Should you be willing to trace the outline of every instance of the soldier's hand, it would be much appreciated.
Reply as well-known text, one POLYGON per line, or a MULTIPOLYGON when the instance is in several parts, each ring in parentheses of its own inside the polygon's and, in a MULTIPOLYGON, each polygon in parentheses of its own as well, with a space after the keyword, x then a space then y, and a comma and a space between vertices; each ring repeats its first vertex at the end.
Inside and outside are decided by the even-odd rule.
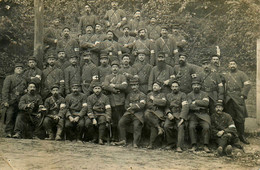
POLYGON ((217 135, 219 137, 221 137, 224 133, 224 131, 222 130, 218 132, 217 135))
POLYGON ((59 120, 61 118, 59 116, 55 115, 54 118, 54 120, 59 120))
POLYGON ((116 85, 112 83, 112 84, 109 85, 114 88, 115 86, 116 85))
POLYGON ((69 118, 70 122, 74 122, 74 120, 72 116, 69 116, 69 118))
POLYGON ((42 117, 41 116, 41 113, 40 113, 35 116, 38 118, 42 117))
POLYGON ((223 101, 224 100, 219 100, 217 101, 222 103, 223 101))
POLYGON ((74 118, 74 122, 78 122, 80 117, 78 116, 74 118))
POLYGON ((154 96, 150 96, 150 99, 153 100, 154 100, 154 96))
POLYGON ((184 120, 185 119, 181 119, 178 124, 178 128, 179 127, 183 124, 184 120))
POLYGON ((93 119, 92 121, 93 125, 97 125, 97 123, 96 119, 93 119))
POLYGON ((195 105, 197 103, 194 101, 191 103, 195 105))
POLYGON ((244 99, 245 98, 242 94, 241 98, 244 99))
POLYGON ((55 45, 58 41, 58 39, 55 39, 54 41, 55 45))
POLYGON ((170 81, 171 80, 166 80, 165 82, 164 80, 164 85, 168 85, 170 81))
POLYGON ((170 113, 168 113, 168 119, 171 120, 175 117, 170 113))
POLYGON ((227 133, 227 136, 232 137, 232 134, 231 133, 227 133))
POLYGON ((121 23, 118 23, 116 26, 116 28, 120 28, 121 27, 121 23))
POLYGON ((6 101, 4 104, 5 107, 9 107, 9 105, 6 101))

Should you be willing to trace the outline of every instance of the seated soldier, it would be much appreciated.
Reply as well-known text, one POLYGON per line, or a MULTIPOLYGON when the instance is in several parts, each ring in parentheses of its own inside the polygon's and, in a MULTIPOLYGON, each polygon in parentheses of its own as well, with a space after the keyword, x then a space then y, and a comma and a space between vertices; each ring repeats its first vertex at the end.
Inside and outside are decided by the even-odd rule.
POLYGON ((43 105, 43 102, 41 97, 36 91, 36 84, 32 82, 31 81, 28 85, 27 89, 27 93, 21 97, 21 98, 18 105, 20 111, 18 114, 15 125, 15 129, 14 130, 15 134, 12 138, 19 138, 23 137, 21 135, 25 136, 26 132, 25 133, 25 128, 28 124, 30 126, 29 129, 32 130, 29 137, 37 138, 39 136, 40 132, 40 126, 42 122, 42 112, 46 111, 46 110, 43 105))
POLYGON ((119 145, 126 145, 126 134, 127 128, 129 124, 133 124, 133 144, 134 148, 137 148, 140 141, 141 137, 142 128, 144 123, 144 119, 143 115, 145 107, 146 101, 146 97, 144 93, 139 90, 139 80, 138 76, 134 76, 130 81, 130 85, 132 90, 127 96, 125 103, 125 107, 126 111, 119 121, 118 126, 118 127, 120 134, 120 142, 117 142, 114 144, 119 145))
POLYGON ((87 104, 85 100, 85 95, 84 94, 80 92, 80 85, 78 84, 73 84, 71 89, 72 93, 66 96, 65 100, 67 109, 67 111, 65 115, 65 134, 68 135, 69 139, 71 140, 75 139, 75 138, 72 137, 76 134, 76 140, 82 140, 83 130, 85 126, 85 122, 84 117, 87 111, 87 104))
POLYGON ((65 100, 59 93, 59 86, 57 85, 53 85, 51 88, 51 92, 52 96, 48 97, 45 101, 44 105, 46 108, 47 112, 45 117, 43 121, 43 126, 45 130, 49 136, 49 139, 52 140, 56 139, 57 140, 61 140, 61 134, 63 130, 64 124, 64 117, 66 110, 65 100), (56 131, 56 136, 54 132, 54 131, 56 131))
POLYGON ((106 138, 105 135, 106 126, 108 126, 111 120, 111 109, 110 102, 108 97, 102 93, 102 86, 100 82, 96 82, 94 81, 90 84, 93 89, 93 94, 91 95, 87 98, 88 110, 88 117, 86 117, 85 121, 85 125, 88 130, 93 136, 93 142, 96 142, 98 138, 98 140, 100 145, 104 145, 103 140, 106 138))
POLYGON ((154 82, 156 83, 153 83, 153 91, 148 94, 147 97, 147 109, 145 112, 145 119, 150 127, 151 129, 150 138, 150 142, 148 148, 148 149, 152 149, 155 141, 158 135, 162 135, 163 133, 164 132, 162 127, 161 126, 162 122, 165 120, 164 113, 165 108, 167 103, 165 94, 161 92, 161 88, 162 84, 158 82, 154 82))
POLYGON ((216 141, 218 145, 218 150, 217 148, 218 153, 221 157, 221 154, 222 156, 224 149, 227 156, 231 156, 232 154, 232 144, 236 147, 242 149, 242 147, 239 143, 239 140, 235 125, 234 126, 234 121, 233 121, 231 116, 223 111, 223 106, 222 102, 217 102, 216 105, 215 110, 217 111, 212 115, 211 116, 211 126, 212 138, 216 141))

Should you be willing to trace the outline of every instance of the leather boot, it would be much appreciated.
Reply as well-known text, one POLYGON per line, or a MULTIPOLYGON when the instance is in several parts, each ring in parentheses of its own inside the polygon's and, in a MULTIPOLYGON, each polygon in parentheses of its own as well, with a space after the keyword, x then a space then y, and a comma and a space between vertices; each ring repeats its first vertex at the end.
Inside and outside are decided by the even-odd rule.
POLYGON ((57 128, 57 131, 55 140, 59 140, 57 141, 61 140, 61 136, 62 130, 61 128, 57 128))

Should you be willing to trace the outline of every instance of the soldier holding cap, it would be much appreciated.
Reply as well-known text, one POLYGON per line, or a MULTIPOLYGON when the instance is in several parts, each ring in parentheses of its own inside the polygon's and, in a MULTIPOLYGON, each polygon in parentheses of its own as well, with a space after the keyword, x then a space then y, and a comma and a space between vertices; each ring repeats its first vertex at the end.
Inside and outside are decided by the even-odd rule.
POLYGON ((3 120, 6 125, 5 129, 6 137, 12 137, 13 131, 18 110, 18 103, 21 97, 25 92, 26 87, 27 83, 23 75, 24 66, 20 63, 16 63, 15 65, 14 74, 7 76, 4 81, 2 91, 2 101, 5 108, 5 112, 2 113, 3 120))
POLYGON ((119 121, 118 126, 118 127, 120 134, 120 142, 115 143, 118 145, 126 145, 126 134, 127 128, 131 123, 133 126, 133 145, 136 149, 137 148, 140 141, 141 137, 142 128, 144 124, 144 111, 146 103, 146 97, 144 93, 139 90, 139 80, 138 76, 134 76, 134 77, 130 79, 130 85, 132 90, 127 96, 125 103, 125 107, 126 111, 119 121))
POLYGON ((249 144, 248 140, 246 139, 244 135, 245 125, 245 118, 248 116, 247 113, 245 101, 249 92, 251 88, 251 83, 248 77, 244 72, 240 71, 237 67, 237 63, 233 58, 229 63, 229 70, 224 76, 226 84, 226 95, 225 106, 226 112, 230 114, 234 121, 238 132, 239 137, 242 142, 246 144, 249 144))
POLYGON ((210 128, 209 130, 210 124, 210 117, 208 113, 209 98, 207 93, 202 91, 201 90, 201 80, 198 78, 194 78, 192 82, 192 87, 193 91, 188 94, 187 97, 189 105, 189 116, 188 114, 189 120, 189 134, 191 139, 192 149, 191 149, 193 152, 197 150, 197 133, 196 129, 198 125, 202 127, 202 135, 204 147, 204 151, 209 152, 211 151, 208 148, 210 133, 210 128))
POLYGON ((61 134, 63 130, 64 126, 64 118, 66 111, 66 107, 65 100, 60 94, 60 86, 55 84, 50 88, 52 95, 45 100, 44 105, 47 111, 43 121, 43 126, 45 130, 49 136, 49 139, 52 140, 56 139, 57 140, 61 140, 61 134), (56 130, 56 134, 54 133, 56 130))
POLYGON ((218 149, 217 150, 219 155, 222 155, 224 150, 226 152, 227 156, 230 156, 232 152, 232 144, 237 147, 240 148, 242 148, 240 144, 239 143, 239 139, 238 137, 236 128, 231 116, 227 113, 223 112, 223 106, 222 102, 218 102, 215 104, 215 108, 216 112, 212 115, 211 116, 211 133, 212 138, 216 141, 218 145, 218 149))

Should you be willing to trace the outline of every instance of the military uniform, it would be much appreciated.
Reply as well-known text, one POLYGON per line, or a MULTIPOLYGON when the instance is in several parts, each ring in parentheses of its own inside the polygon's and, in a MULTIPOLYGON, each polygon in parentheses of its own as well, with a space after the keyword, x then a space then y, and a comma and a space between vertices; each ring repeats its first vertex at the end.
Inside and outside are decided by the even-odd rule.
MULTIPOLYGON (((35 67, 36 68, 29 68, 25 70, 24 75, 25 78, 27 82, 31 82, 32 81, 36 84, 38 89, 40 89, 39 88, 41 84, 42 76, 42 72, 39 68, 35 67)), ((37 90, 39 91, 41 90, 37 90)))
POLYGON ((108 56, 110 63, 111 63, 116 60, 120 61, 119 60, 118 54, 119 56, 122 53, 121 48, 119 43, 113 40, 106 40, 102 42, 101 41, 100 48, 101 49, 107 51, 108 51, 109 55, 108 56))
POLYGON ((80 67, 78 66, 73 66, 71 65, 64 70, 65 84, 65 90, 66 94, 70 94, 71 90, 71 86, 74 84, 81 84, 81 76, 80 67))
POLYGON ((135 18, 131 19, 128 23, 129 27, 132 32, 137 32, 139 29, 144 28, 146 27, 145 22, 146 21, 139 19, 141 20, 139 20, 135 18))
POLYGON ((60 37, 59 35, 60 31, 58 29, 52 28, 47 28, 49 29, 45 29, 44 32, 44 38, 43 40, 45 45, 45 49, 54 50, 56 49, 57 44, 56 39, 57 41, 60 37))
POLYGON ((149 39, 155 42, 158 38, 160 38, 161 31, 161 27, 157 25, 153 25, 151 24, 147 26, 147 35, 149 39))
MULTIPOLYGON (((154 44, 150 39, 146 39, 147 38, 143 39, 139 39, 134 42, 133 49, 133 54, 136 55, 139 50, 143 50, 143 49, 149 52, 148 53, 148 54, 145 59, 146 62, 152 65, 155 65, 155 49, 154 44)), ((140 29, 139 31, 141 31, 140 29)))
POLYGON ((123 53, 129 53, 129 55, 132 51, 133 46, 135 41, 135 38, 129 35, 127 36, 124 35, 118 39, 118 43, 122 46, 121 47, 123 53))
POLYGON ((111 67, 112 66, 108 65, 105 67, 101 65, 98 67, 98 75, 101 83, 105 82, 104 81, 106 76, 110 74, 111 74, 111 67))
POLYGON ((134 76, 134 68, 129 65, 128 66, 122 65, 121 66, 120 70, 119 68, 119 73, 125 75, 125 76, 127 80, 128 86, 125 92, 128 94, 131 90, 129 83, 130 79, 134 76), (127 74, 127 75, 125 74, 126 72, 127 74))
POLYGON ((179 91, 178 93, 170 93, 166 95, 167 105, 166 111, 166 115, 170 114, 169 113, 173 115, 174 118, 171 120, 168 118, 167 117, 164 126, 164 127, 166 134, 167 145, 169 146, 174 144, 176 143, 177 145, 177 147, 182 147, 182 146, 184 142, 184 132, 185 126, 183 122, 179 127, 178 124, 181 120, 181 119, 186 120, 188 119, 189 106, 188 103, 187 98, 185 93, 179 91), (174 134, 176 133, 173 133, 177 131, 177 135, 174 134), (176 141, 175 136, 177 136, 177 141, 176 141))
MULTIPOLYGON (((4 122, 6 125, 5 129, 5 133, 11 137, 14 128, 15 122, 17 116, 18 110, 18 103, 21 97, 24 93, 27 85, 25 78, 21 75, 14 73, 14 74, 7 76, 4 81, 2 91, 2 102, 4 103, 8 103, 9 106, 6 109, 6 113, 4 113, 2 114, 4 121, 4 122)), ((21 65, 15 65, 21 67, 23 66, 21 65)))
POLYGON ((64 73, 65 69, 71 65, 69 61, 65 59, 63 60, 57 59, 57 60, 55 64, 56 67, 61 69, 63 71, 63 75, 64 73))
POLYGON ((64 50, 67 55, 74 55, 79 56, 79 45, 77 41, 71 37, 69 36, 68 38, 64 37, 62 37, 58 40, 57 44, 57 48, 61 49, 65 49, 64 50))
POLYGON ((80 19, 79 23, 78 28, 79 33, 82 35, 86 33, 85 30, 86 26, 91 25, 93 28, 97 22, 98 24, 98 20, 97 16, 96 16, 92 14, 86 15, 88 14, 84 15, 80 18, 80 19))
POLYGON ((81 78, 82 82, 82 89, 83 93, 87 95, 88 96, 89 96, 92 90, 90 88, 90 84, 93 79, 97 79, 98 77, 98 70, 97 66, 90 61, 89 63, 86 63, 83 65, 81 78))

